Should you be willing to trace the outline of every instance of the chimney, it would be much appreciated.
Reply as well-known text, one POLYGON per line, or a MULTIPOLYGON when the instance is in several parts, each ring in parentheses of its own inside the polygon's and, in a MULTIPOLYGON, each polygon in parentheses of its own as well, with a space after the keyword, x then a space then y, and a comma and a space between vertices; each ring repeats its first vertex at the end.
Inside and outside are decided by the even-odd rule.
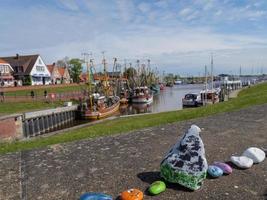
POLYGON ((15 58, 18 59, 19 58, 19 54, 17 53, 15 58))

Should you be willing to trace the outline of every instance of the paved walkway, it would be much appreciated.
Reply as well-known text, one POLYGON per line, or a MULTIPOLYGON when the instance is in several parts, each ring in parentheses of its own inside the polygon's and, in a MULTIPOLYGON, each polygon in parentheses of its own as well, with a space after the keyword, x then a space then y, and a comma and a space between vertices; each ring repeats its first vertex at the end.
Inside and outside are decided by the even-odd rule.
MULTIPOLYGON (((267 147, 267 104, 261 106, 257 106, 235 112, 221 114, 213 116, 146 129, 116 136, 91 139, 60 145, 56 145, 46 148, 0 156, 0 200, 19 199, 36 200, 41 199, 50 200, 77 199, 85 191, 103 192, 113 195, 114 200, 122 190, 135 187, 145 191, 149 184, 159 179, 159 165, 164 155, 175 142, 193 122, 204 129, 201 135, 205 145, 208 162, 219 161, 228 161, 232 154, 240 155, 248 146, 267 147)), ((234 169, 233 174, 215 179, 206 179, 204 185, 200 191, 191 192, 177 185, 168 185, 166 192, 154 197, 146 195, 145 199, 163 200, 194 199, 267 199, 267 159, 262 163, 258 164, 247 170, 234 169)))

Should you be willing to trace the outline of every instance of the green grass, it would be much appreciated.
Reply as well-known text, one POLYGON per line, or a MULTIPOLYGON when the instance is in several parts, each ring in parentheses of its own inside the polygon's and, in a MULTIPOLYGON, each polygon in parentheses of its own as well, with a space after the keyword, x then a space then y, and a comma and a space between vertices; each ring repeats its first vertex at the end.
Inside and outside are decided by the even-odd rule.
POLYGON ((0 102, 0 115, 3 114, 11 114, 24 112, 28 111, 44 109, 49 108, 53 108, 64 105, 62 104, 64 103, 59 101, 57 102, 49 103, 43 102, 39 102, 35 101, 37 102, 0 102))
POLYGON ((42 96, 44 95, 44 91, 47 90, 48 93, 60 93, 76 91, 80 91, 84 86, 85 85, 67 85, 64 87, 52 87, 44 88, 34 89, 29 89, 14 91, 9 91, 5 92, 5 95, 8 96, 30 96, 32 90, 35 92, 35 95, 42 96))
POLYGON ((1 143, 0 146, 0 153, 3 154, 8 152, 12 152, 36 148, 39 148, 54 144, 69 142, 82 139, 117 134, 148 127, 156 126, 179 121, 202 117, 224 112, 228 112, 237 110, 255 105, 267 103, 267 83, 263 83, 244 90, 239 93, 238 98, 230 100, 230 101, 204 107, 195 108, 176 111, 153 114, 123 118, 119 118, 114 120, 107 121, 88 127, 79 129, 61 134, 55 135, 49 137, 43 138, 35 138, 31 140, 25 141, 20 141, 1 143))

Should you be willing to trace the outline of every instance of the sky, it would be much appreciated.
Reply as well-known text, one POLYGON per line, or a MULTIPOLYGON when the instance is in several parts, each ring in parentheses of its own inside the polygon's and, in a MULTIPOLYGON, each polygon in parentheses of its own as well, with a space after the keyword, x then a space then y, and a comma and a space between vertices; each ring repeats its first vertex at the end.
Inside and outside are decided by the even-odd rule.
POLYGON ((202 75, 206 64, 210 69, 211 55, 213 55, 215 74, 223 73, 234 74, 239 74, 240 68, 242 74, 248 74, 267 73, 267 0, 261 0, 124 0, 0 0, 0 56, 11 56, 17 54, 40 54, 45 62, 49 64, 65 57, 74 58, 82 58, 82 52, 92 53, 96 67, 101 68, 102 51, 104 51, 109 65, 111 65, 114 57, 118 58, 118 62, 122 64, 126 63, 135 66, 138 58, 143 64, 150 58, 152 67, 156 68, 161 73, 173 73, 183 75, 202 75))

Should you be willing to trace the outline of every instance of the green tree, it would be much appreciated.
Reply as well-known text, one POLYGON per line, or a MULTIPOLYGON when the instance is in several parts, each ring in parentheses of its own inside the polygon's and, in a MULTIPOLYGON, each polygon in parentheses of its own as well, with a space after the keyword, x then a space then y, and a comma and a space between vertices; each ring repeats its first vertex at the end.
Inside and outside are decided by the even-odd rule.
POLYGON ((79 77, 82 72, 82 64, 80 60, 81 59, 73 58, 75 59, 71 59, 69 62, 70 68, 70 73, 71 77, 73 80, 73 82, 78 83, 80 81, 79 77))

